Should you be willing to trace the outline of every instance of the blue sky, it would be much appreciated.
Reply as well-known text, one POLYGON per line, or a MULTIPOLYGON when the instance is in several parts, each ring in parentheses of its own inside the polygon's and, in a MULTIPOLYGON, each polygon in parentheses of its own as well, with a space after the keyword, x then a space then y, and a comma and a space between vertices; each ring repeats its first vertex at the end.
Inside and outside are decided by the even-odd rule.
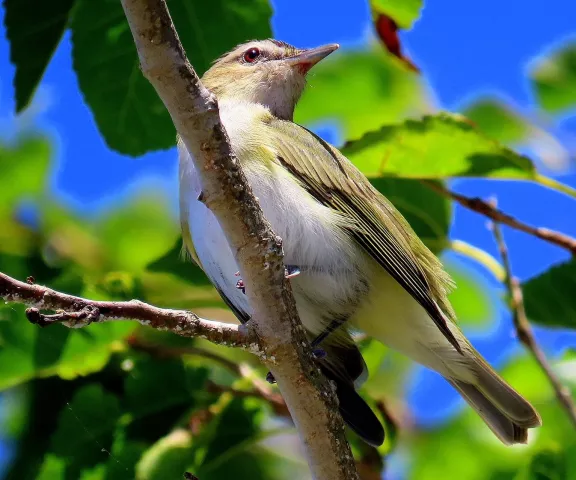
MULTIPOLYGON (((510 100, 526 113, 533 111, 533 95, 526 80, 525 69, 528 62, 556 43, 576 34, 576 3, 572 0, 551 0, 545 3, 516 0, 484 0, 480 2, 458 2, 446 0, 430 0, 425 6, 422 17, 410 31, 402 34, 405 49, 420 67, 432 86, 439 104, 445 109, 456 110, 465 102, 482 92, 497 92, 510 100)), ((56 163, 52 183, 55 193, 79 211, 88 215, 115 203, 129 185, 152 185, 170 192, 175 201, 176 181, 176 156, 174 151, 153 153, 137 159, 122 156, 109 150, 100 136, 88 108, 84 103, 71 67, 69 36, 67 34, 47 71, 35 103, 36 122, 54 138, 57 146, 56 163)), ((370 17, 366 2, 315 0, 276 0, 273 26, 276 37, 299 46, 311 46, 338 41, 345 47, 365 43, 370 37, 370 17)), ((461 180, 453 183, 454 188, 469 195, 496 196, 502 209, 533 224, 561 230, 576 236, 576 206, 573 201, 559 194, 528 183, 496 181, 461 180)), ((527 278, 568 257, 564 251, 518 232, 505 229, 515 273, 521 278, 527 278)), ((427 422, 443 416, 456 397, 436 376, 424 372, 417 375, 418 388, 411 389, 410 399, 420 421, 427 422), (434 388, 435 395, 427 395, 434 388)), ((13 119, 14 97, 11 84, 14 70, 9 61, 9 53, 4 30, 0 28, 0 129, 6 137, 16 126, 30 121, 30 114, 17 121, 13 119)), ((492 238, 483 218, 457 207, 453 236, 478 246, 497 256, 492 238)), ((501 310, 500 321, 490 334, 475 335, 477 347, 492 360, 503 359, 512 347, 509 316, 501 310)), ((576 344, 572 335, 539 331, 539 336, 551 352, 558 351, 566 344, 576 344)), ((576 138, 576 121, 568 116, 556 128, 567 138, 576 138)), ((576 187, 576 175, 573 168, 561 180, 576 187)))

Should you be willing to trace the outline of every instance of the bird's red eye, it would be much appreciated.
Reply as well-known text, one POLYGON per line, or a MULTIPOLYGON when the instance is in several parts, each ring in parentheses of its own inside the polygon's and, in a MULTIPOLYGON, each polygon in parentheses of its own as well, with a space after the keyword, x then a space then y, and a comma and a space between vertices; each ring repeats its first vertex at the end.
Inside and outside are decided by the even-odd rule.
POLYGON ((260 55, 260 50, 257 48, 251 48, 244 53, 244 57, 243 57, 246 62, 251 63, 255 61, 260 55))

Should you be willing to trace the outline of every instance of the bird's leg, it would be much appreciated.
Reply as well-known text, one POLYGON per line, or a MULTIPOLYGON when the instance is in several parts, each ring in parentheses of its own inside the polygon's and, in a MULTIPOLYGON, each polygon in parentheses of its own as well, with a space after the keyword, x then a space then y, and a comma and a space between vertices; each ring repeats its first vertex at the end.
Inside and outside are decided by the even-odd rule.
MULTIPOLYGON (((301 272, 300 268, 296 266, 292 265, 286 265, 285 270, 285 278, 288 279, 298 276, 301 272)), ((243 294, 245 294, 245 285, 242 279, 239 279, 236 284, 236 288, 242 291, 243 294)), ((235 273, 235 276, 239 276, 240 272, 239 271, 235 273)))

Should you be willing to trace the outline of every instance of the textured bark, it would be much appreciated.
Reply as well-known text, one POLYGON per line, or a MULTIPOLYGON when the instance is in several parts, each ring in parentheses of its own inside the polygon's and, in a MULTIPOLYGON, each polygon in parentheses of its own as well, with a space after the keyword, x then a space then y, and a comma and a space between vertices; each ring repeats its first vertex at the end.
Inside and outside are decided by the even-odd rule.
POLYGON ((170 114, 177 130, 188 150, 193 156, 203 189, 203 200, 216 216, 234 253, 244 281, 253 316, 249 326, 259 338, 263 351, 260 355, 275 377, 303 442, 313 477, 324 480, 348 480, 358 478, 352 455, 345 436, 343 422, 337 408, 337 399, 331 386, 313 362, 309 345, 298 317, 289 283, 285 280, 281 240, 272 231, 262 212, 230 147, 226 132, 220 121, 216 99, 202 84, 187 59, 172 22, 164 0, 121 0, 137 47, 143 73, 155 88, 170 114))

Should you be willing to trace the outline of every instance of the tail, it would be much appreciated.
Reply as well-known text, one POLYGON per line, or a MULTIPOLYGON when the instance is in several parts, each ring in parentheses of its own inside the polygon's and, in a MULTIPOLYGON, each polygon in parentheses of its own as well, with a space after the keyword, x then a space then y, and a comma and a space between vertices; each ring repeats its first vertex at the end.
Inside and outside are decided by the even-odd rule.
POLYGON ((541 419, 534 407, 502 379, 479 355, 475 360, 475 370, 476 382, 472 384, 455 378, 447 377, 447 379, 459 392, 468 403, 480 416, 497 437, 506 445, 521 443, 527 443, 528 428, 533 428, 541 426, 541 419))
POLYGON ((336 383, 336 391, 339 402, 339 409, 342 416, 347 425, 366 442, 371 445, 376 447, 382 445, 384 441, 384 430, 379 420, 372 410, 356 391, 353 385, 349 385, 336 378, 332 377, 328 372, 325 372, 330 379, 336 383))

